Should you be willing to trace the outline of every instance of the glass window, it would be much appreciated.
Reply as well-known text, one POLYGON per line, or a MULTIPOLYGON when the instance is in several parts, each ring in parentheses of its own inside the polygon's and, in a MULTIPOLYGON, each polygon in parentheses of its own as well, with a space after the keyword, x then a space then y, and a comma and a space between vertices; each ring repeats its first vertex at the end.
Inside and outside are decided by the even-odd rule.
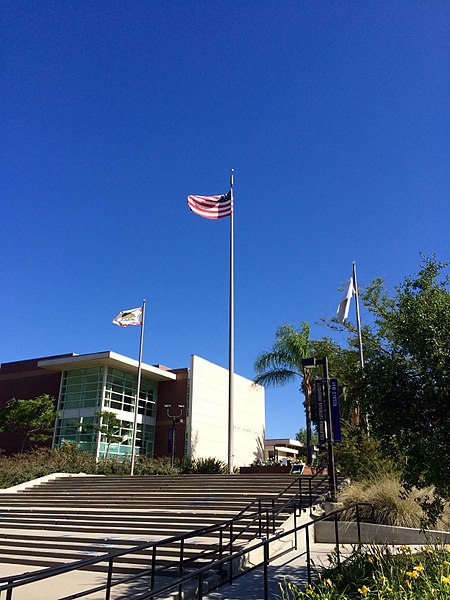
MULTIPOLYGON (((123 410, 129 412, 133 412, 137 385, 137 377, 133 374, 124 372, 117 369, 108 369, 106 381, 105 402, 105 406, 118 410, 123 410)), ((139 414, 151 417, 156 416, 157 383, 142 378, 141 382, 138 409, 139 414)))
POLYGON ((65 371, 63 374, 61 387, 60 410, 72 409, 96 406, 100 407, 101 403, 103 379, 103 367, 97 367, 86 369, 78 369, 70 371, 65 371))
POLYGON ((95 452, 96 448, 97 432, 93 429, 94 417, 82 417, 78 420, 72 419, 62 419, 58 418, 56 423, 55 432, 54 447, 60 447, 65 443, 72 443, 76 444, 82 449, 88 451, 95 452))

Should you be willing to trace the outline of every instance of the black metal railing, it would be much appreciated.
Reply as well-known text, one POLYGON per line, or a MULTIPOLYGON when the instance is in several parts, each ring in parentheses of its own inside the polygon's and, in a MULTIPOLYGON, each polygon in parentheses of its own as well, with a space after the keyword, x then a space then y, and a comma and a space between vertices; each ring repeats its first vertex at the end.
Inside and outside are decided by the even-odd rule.
MULTIPOLYGON (((268 502, 262 498, 256 498, 245 507, 234 517, 221 523, 154 542, 147 542, 131 548, 115 550, 103 555, 84 559, 56 567, 47 568, 22 574, 0 578, 0 596, 6 590, 6 600, 12 600, 14 589, 42 580, 80 569, 85 569, 103 563, 107 563, 107 574, 105 583, 85 591, 66 597, 66 600, 78 598, 105 590, 105 600, 109 600, 112 588, 146 576, 150 577, 150 589, 153 590, 158 576, 168 574, 177 576, 179 596, 181 599, 183 582, 192 578, 185 570, 192 569, 199 560, 209 560, 209 565, 232 564, 235 557, 246 550, 236 552, 237 541, 257 522, 257 537, 262 538, 264 532, 266 540, 275 534, 276 517, 282 512, 288 510, 294 513, 295 527, 297 512, 305 509, 304 504, 305 493, 303 489, 303 482, 307 481, 308 490, 307 497, 311 504, 314 493, 322 483, 312 486, 310 479, 303 476, 295 479, 281 492, 268 502), (150 552, 149 567, 122 578, 113 578, 114 566, 121 557, 133 555, 146 551, 150 552), (189 541, 201 537, 210 537, 209 548, 191 558, 185 558, 186 545, 189 541), (161 559, 158 567, 158 550, 171 545, 178 545, 178 560, 167 565, 161 559), (287 498, 289 490, 296 491, 287 498)), ((232 567, 228 579, 232 580, 232 567)), ((209 569, 207 564, 201 571, 209 569)))

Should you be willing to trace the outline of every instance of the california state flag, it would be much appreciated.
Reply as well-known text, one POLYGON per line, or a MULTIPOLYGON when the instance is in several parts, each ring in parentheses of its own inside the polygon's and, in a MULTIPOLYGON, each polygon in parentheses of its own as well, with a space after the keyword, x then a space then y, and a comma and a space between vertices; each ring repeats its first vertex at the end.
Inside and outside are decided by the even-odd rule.
POLYGON ((137 308, 122 311, 113 319, 112 323, 119 326, 142 325, 142 306, 137 308))

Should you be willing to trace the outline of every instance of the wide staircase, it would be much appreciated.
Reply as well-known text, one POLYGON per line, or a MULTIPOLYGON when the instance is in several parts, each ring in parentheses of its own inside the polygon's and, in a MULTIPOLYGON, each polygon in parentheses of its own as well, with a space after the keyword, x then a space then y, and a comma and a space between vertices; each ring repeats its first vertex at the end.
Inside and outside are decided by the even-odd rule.
MULTIPOLYGON (((292 499, 298 496, 300 484, 303 491, 303 508, 324 492, 327 483, 320 479, 312 488, 306 476, 300 481, 294 475, 196 475, 113 477, 91 476, 63 476, 18 492, 0 494, 0 562, 24 565, 24 571, 34 567, 49 567, 107 554, 114 550, 130 548, 196 531, 195 535, 182 542, 183 561, 211 560, 211 550, 222 551, 232 535, 234 549, 247 543, 270 527, 271 531, 281 526, 293 509, 292 499), (243 511, 242 517, 233 523, 232 529, 221 531, 210 527, 231 519, 243 511), (253 516, 258 509, 262 510, 262 518, 253 516)), ((152 559, 152 548, 146 549, 116 558, 114 569, 116 573, 133 573, 149 567, 152 559)), ((159 569, 172 566, 175 572, 180 559, 180 540, 158 546, 159 569)), ((89 566, 90 570, 105 570, 105 562, 89 566)))

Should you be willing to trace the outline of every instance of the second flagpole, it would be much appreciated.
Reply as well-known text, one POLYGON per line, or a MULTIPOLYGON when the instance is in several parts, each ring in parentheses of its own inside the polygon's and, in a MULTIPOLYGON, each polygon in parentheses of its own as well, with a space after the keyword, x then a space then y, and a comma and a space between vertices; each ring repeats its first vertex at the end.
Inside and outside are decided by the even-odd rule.
POLYGON ((232 209, 230 217, 230 278, 229 301, 229 372, 228 431, 228 473, 232 475, 233 471, 234 443, 234 353, 234 192, 233 188, 234 184, 234 169, 230 169, 230 188, 232 209))
POLYGON ((131 463, 130 474, 132 476, 134 475, 135 459, 136 449, 135 449, 137 433, 137 424, 139 401, 141 377, 142 365, 142 359, 143 345, 144 333, 145 315, 146 301, 144 298, 142 306, 142 315, 140 339, 139 356, 137 379, 136 394, 134 410, 134 415, 132 435, 131 463))

